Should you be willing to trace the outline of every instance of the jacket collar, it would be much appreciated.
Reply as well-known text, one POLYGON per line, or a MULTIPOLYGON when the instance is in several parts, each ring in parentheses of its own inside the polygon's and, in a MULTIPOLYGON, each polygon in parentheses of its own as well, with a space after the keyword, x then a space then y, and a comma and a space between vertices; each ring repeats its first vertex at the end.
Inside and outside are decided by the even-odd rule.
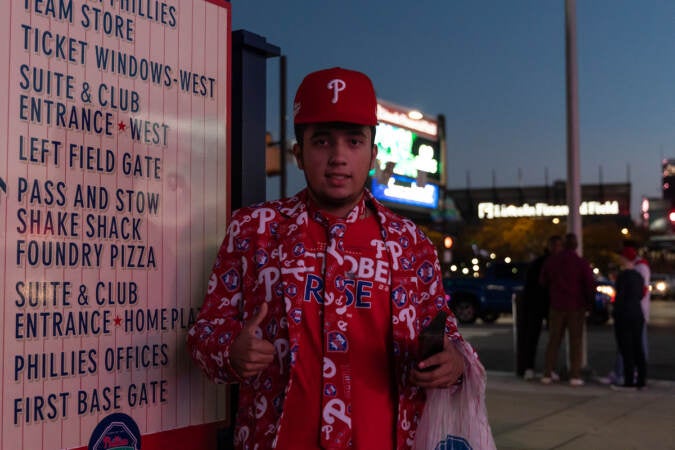
MULTIPOLYGON (((303 222, 306 220, 298 217, 309 212, 309 196, 306 188, 292 197, 280 200, 276 202, 276 209, 278 213, 294 222, 298 220, 303 222)), ((364 189, 364 195, 365 205, 376 213, 381 224, 395 219, 397 216, 376 199, 368 189, 364 189)))

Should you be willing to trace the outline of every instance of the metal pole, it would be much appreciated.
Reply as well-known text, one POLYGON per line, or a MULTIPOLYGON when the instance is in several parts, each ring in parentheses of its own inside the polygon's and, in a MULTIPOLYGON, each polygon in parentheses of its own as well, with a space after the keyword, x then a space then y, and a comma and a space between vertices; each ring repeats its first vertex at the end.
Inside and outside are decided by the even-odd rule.
POLYGON ((518 323, 521 319, 518 315, 517 298, 515 293, 513 293, 511 298, 512 302, 512 324, 513 332, 514 366, 515 375, 519 376, 519 354, 522 350, 518 344, 519 342, 519 330, 518 323))
MULTIPOLYGON (((583 254, 583 238, 579 208, 581 201, 579 152, 579 129, 578 96, 577 53, 576 44, 576 11, 575 0, 565 0, 566 73, 567 137, 567 174, 566 193, 569 212, 567 227, 568 232, 574 233, 577 237, 579 246, 578 250, 581 255, 583 254)), ((586 328, 584 323, 582 334, 582 367, 587 367, 587 343, 586 328)), ((568 367, 569 363, 570 348, 568 339, 567 343, 568 367)))
POLYGON ((567 202, 569 208, 568 231, 576 234, 579 242, 579 251, 583 255, 583 239, 581 225, 581 219, 579 211, 581 193, 579 176, 580 172, 579 155, 579 130, 578 97, 577 61, 576 42, 576 15, 575 0, 566 0, 566 82, 567 104, 567 182, 566 186, 567 202))
POLYGON ((280 197, 285 199, 286 195, 287 180, 286 159, 286 138, 287 119, 286 115, 287 101, 286 97, 287 93, 286 84, 287 84, 286 79, 287 74, 286 65, 286 56, 282 55, 280 58, 280 133, 279 146, 280 168, 280 197))
POLYGON ((266 108, 267 58, 280 56, 280 48, 267 42, 264 37, 245 30, 237 30, 232 33, 232 58, 231 149, 231 210, 265 200, 265 189, 260 188, 266 184, 265 164, 266 134, 265 130, 266 118, 266 108))

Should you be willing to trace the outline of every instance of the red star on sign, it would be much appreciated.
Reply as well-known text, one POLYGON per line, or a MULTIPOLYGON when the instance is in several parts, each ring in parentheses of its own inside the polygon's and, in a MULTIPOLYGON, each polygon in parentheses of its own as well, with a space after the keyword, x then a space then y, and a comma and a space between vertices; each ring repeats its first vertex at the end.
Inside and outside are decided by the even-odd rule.
POLYGON ((114 318, 114 322, 115 326, 120 326, 122 321, 122 320, 120 316, 117 316, 114 318))
POLYGON ((118 124, 118 131, 125 131, 126 127, 126 124, 124 122, 120 121, 118 124))

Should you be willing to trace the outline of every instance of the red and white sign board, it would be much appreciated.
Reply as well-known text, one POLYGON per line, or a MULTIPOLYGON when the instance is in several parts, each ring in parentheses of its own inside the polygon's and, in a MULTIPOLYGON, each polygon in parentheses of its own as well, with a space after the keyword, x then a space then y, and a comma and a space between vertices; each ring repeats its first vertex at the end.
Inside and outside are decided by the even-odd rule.
POLYGON ((193 365, 185 349, 185 335, 201 304, 209 272, 224 231, 229 210, 230 4, 219 0, 13 0, 6 3, 0 18, 0 286, 1 296, 0 369, 2 373, 0 449, 190 449, 215 448, 215 430, 227 420, 227 391, 208 382, 193 365))

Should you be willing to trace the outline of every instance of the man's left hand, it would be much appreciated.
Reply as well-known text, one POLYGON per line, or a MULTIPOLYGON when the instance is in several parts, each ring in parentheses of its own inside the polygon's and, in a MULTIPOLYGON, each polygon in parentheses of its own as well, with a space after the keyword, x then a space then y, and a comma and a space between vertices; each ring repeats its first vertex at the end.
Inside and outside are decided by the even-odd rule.
POLYGON ((446 338, 444 341, 444 350, 418 363, 416 368, 411 372, 411 381, 413 384, 423 388, 448 388, 460 382, 465 369, 464 358, 454 344, 446 338), (432 370, 426 371, 421 370, 430 367, 434 367, 432 370))

